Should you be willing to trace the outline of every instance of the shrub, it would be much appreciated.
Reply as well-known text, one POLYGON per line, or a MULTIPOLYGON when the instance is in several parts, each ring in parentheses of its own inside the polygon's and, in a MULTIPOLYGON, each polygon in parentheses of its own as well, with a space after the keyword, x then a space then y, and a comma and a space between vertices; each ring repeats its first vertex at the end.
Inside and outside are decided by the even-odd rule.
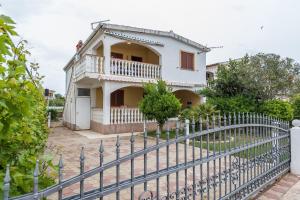
POLYGON ((217 110, 219 110, 223 113, 228 113, 237 112, 235 113, 242 112, 254 112, 257 110, 258 102, 257 102, 253 99, 252 98, 240 95, 236 96, 230 97, 214 97, 208 98, 207 102, 215 106, 217 110))
POLYGON ((49 102, 49 106, 64 106, 64 102, 65 102, 64 98, 58 98, 54 99, 50 99, 49 102))
POLYGON ((298 94, 294 96, 291 100, 292 106, 294 110, 294 118, 296 119, 300 119, 300 94, 298 94))
POLYGON ((161 131, 164 124, 168 119, 169 118, 176 117, 180 111, 181 105, 180 101, 178 100, 172 92, 170 88, 167 87, 165 82, 161 80, 160 80, 156 83, 158 84, 149 83, 145 84, 144 87, 145 95, 141 102, 139 103, 139 107, 141 111, 145 116, 146 118, 150 120, 154 120, 155 119, 158 123, 161 129, 161 131))
POLYGON ((51 115, 51 120, 56 121, 58 120, 58 111, 55 109, 48 109, 47 112, 48 114, 50 111, 51 115))
MULTIPOLYGON (((33 181, 32 177, 36 159, 41 159, 40 169, 44 169, 52 166, 50 158, 41 157, 45 148, 48 135, 48 129, 46 125, 46 107, 41 84, 41 78, 38 73, 38 65, 32 63, 28 66, 26 58, 29 53, 26 48, 26 41, 20 41, 17 46, 13 42, 12 36, 18 36, 14 29, 14 23, 9 17, 1 15, 0 18, 0 83, 0 171, 0 185, 2 186, 7 163, 10 165, 11 185, 11 195, 16 195, 24 193, 32 192, 33 181)), ((54 180, 45 173, 46 170, 41 170, 39 178, 41 189, 52 184, 54 180)), ((3 187, 0 187, 0 195, 1 195, 3 187)))
POLYGON ((293 119, 293 110, 292 106, 289 102, 281 100, 275 99, 277 100, 272 100, 266 101, 262 104, 259 111, 269 116, 277 118, 284 120, 289 121, 293 119))
POLYGON ((204 103, 197 106, 189 108, 186 108, 181 111, 179 117, 180 120, 183 121, 186 119, 189 119, 191 122, 193 119, 197 122, 196 123, 199 121, 199 116, 203 116, 202 117, 204 120, 206 117, 207 114, 211 120, 213 114, 217 114, 219 111, 216 110, 215 106, 211 105, 213 104, 205 103, 204 103))

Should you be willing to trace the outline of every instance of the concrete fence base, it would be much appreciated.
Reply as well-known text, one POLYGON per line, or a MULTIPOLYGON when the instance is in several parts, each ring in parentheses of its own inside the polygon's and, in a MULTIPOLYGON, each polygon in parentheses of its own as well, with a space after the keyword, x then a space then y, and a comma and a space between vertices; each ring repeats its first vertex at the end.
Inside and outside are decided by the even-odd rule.
POLYGON ((300 176, 300 120, 295 120, 291 123, 293 124, 293 128, 291 130, 291 173, 296 175, 300 176))

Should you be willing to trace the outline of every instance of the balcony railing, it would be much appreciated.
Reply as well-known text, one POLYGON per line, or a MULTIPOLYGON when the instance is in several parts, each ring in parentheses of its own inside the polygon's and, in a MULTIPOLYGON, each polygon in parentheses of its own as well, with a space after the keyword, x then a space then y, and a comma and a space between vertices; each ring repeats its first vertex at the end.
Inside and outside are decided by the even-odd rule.
POLYGON ((76 77, 82 74, 87 72, 90 73, 103 73, 103 57, 99 57, 95 55, 87 54, 86 54, 76 63, 75 68, 75 75, 76 77))
POLYGON ((111 58, 110 67, 110 73, 113 75, 127 76, 141 78, 153 79, 157 79, 161 78, 161 67, 158 65, 146 63, 131 61, 113 58, 111 58))
MULTIPOLYGON (((146 63, 131 61, 119 59, 111 58, 110 67, 110 74, 113 75, 126 76, 131 77, 151 79, 157 79, 161 78, 161 67, 158 65, 146 63)), ((103 57, 99 57, 95 55, 87 54, 86 54, 76 62, 75 67, 75 76, 77 77, 85 73, 98 73, 103 74, 104 72, 104 61, 103 57)))
MULTIPOLYGON (((120 108, 114 107, 116 108, 111 108, 110 115, 110 124, 123 124, 138 123, 142 123, 144 122, 144 118, 142 112, 138 109, 140 108, 120 108)), ((147 122, 154 122, 154 120, 147 120, 147 122)))

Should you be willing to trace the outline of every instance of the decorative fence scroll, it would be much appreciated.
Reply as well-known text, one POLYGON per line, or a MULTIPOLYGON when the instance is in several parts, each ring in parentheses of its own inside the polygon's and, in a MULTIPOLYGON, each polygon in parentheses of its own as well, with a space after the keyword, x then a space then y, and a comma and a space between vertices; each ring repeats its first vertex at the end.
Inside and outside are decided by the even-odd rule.
POLYGON ((12 199, 19 200, 40 199, 56 193, 58 199, 129 199, 149 200, 156 199, 166 200, 171 199, 247 199, 280 176, 289 171, 290 165, 290 138, 288 122, 283 121, 259 114, 245 113, 199 117, 199 120, 184 124, 183 129, 178 121, 175 130, 163 132, 157 131, 155 137, 149 137, 147 131, 141 136, 131 136, 129 140, 130 150, 127 155, 121 155, 120 150, 122 146, 118 136, 116 140, 115 153, 115 159, 109 162, 105 162, 103 141, 99 149, 99 167, 85 171, 85 163, 84 148, 80 155, 80 174, 69 179, 63 180, 63 159, 59 161, 58 183, 48 188, 42 190, 38 190, 38 163, 33 175, 34 179, 33 192, 19 197, 9 197, 10 183, 9 166, 4 180, 4 200, 12 199), (88 191, 84 189, 85 180, 93 176, 97 176, 99 181, 99 187, 88 191), (79 183, 79 194, 68 196, 62 196, 65 188, 79 183), (142 140, 143 147, 136 148, 136 139, 142 140), (121 174, 123 169, 130 170, 127 176, 121 174), (104 179, 108 177, 114 182, 106 183, 104 179), (113 171, 113 175, 107 173, 113 171))

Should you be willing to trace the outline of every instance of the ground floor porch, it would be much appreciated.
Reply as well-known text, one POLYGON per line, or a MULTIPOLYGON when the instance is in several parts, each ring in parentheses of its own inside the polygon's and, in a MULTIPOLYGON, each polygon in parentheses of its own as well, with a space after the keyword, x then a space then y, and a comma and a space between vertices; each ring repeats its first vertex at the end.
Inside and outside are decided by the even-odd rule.
MULTIPOLYGON (((65 120, 65 125, 73 129, 78 130, 90 129, 98 132, 107 134, 114 133, 122 133, 134 131, 142 131, 146 128, 144 124, 147 121, 147 130, 155 130, 157 127, 155 120, 146 120, 139 108, 139 102, 143 99, 144 93, 143 84, 135 84, 116 82, 105 82, 98 85, 90 87, 77 86, 77 91, 75 95, 75 116, 75 124, 69 123, 65 120)), ((196 88, 172 87, 172 90, 175 96, 180 100, 183 109, 187 107, 197 106, 205 100, 197 93, 196 88)), ((171 118, 169 126, 176 124, 171 118)))

